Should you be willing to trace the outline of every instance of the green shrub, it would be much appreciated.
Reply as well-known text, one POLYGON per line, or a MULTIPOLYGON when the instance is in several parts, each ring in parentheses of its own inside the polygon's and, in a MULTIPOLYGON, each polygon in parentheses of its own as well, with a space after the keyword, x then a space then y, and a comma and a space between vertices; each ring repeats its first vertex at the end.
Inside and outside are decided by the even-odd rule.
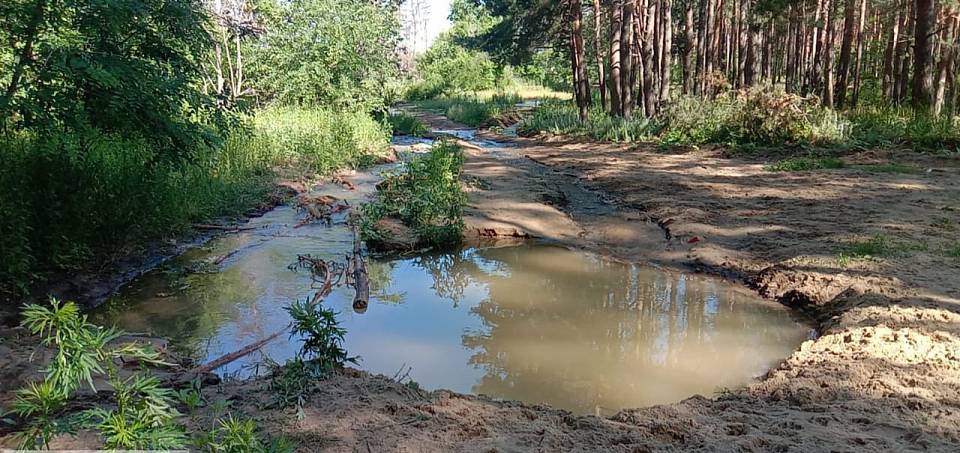
POLYGON ((589 137, 597 140, 613 142, 630 142, 642 140, 649 137, 651 132, 651 124, 647 119, 638 117, 628 120, 610 116, 600 108, 591 109, 587 123, 580 122, 578 110, 571 101, 548 101, 538 108, 534 110, 533 114, 523 120, 517 131, 523 135, 530 135, 543 132, 559 135, 576 135, 589 137))
POLYGON ((406 113, 402 112, 390 114, 387 118, 387 121, 391 128, 394 135, 408 135, 417 137, 421 137, 429 133, 427 126, 417 118, 406 113))
POLYGON ((459 146, 448 142, 440 142, 435 144, 428 155, 416 159, 409 163, 406 173, 390 177, 380 184, 377 199, 362 208, 362 230, 365 240, 377 240, 382 233, 376 229, 376 223, 385 217, 394 216, 413 228, 423 243, 433 246, 448 246, 461 242, 463 229, 462 210, 467 200, 458 181, 463 162, 463 153, 459 146))
POLYGON ((865 107, 850 113, 850 119, 852 123, 851 138, 855 145, 868 147, 873 146, 908 145, 920 150, 946 151, 956 151, 960 141, 960 127, 953 118, 945 117, 934 117, 928 114, 918 114, 912 109, 888 107, 865 107))

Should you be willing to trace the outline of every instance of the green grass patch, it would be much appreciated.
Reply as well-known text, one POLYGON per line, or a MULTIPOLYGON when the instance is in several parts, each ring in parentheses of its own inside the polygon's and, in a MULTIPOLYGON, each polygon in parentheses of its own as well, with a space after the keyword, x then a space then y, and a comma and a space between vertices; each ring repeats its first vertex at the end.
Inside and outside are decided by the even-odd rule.
POLYGON ((407 135, 417 137, 422 137, 429 133, 428 127, 419 119, 405 112, 401 112, 390 114, 387 118, 387 123, 389 124, 394 135, 407 135))
POLYGON ((837 253, 838 261, 845 263, 852 259, 859 259, 882 258, 898 256, 911 249, 925 249, 925 246, 912 247, 895 242, 885 235, 879 234, 867 239, 854 241, 845 244, 837 253))
POLYGON ((443 114, 451 120, 472 127, 478 127, 487 123, 495 117, 514 108, 517 103, 522 102, 523 98, 517 93, 498 92, 485 97, 473 96, 440 97, 416 102, 417 107, 443 114))
POLYGON ((815 158, 805 157, 796 157, 781 160, 765 167, 767 171, 784 172, 788 172, 805 171, 823 169, 840 169, 846 166, 845 162, 841 159, 830 157, 815 158))
POLYGON ((944 248, 943 252, 945 256, 956 259, 960 259, 960 242, 954 242, 954 243, 944 248))
POLYGON ((577 108, 571 101, 549 101, 534 110, 533 114, 523 120, 517 131, 522 135, 534 135, 538 133, 547 133, 555 135, 563 135, 584 136, 596 140, 610 142, 633 142, 651 138, 652 130, 651 124, 646 118, 638 117, 629 120, 611 116, 598 107, 590 110, 587 122, 581 122, 577 108))
POLYGON ((395 217, 414 230, 422 244, 437 247, 456 245, 461 241, 463 228, 462 212, 466 201, 459 179, 464 157, 460 147, 452 143, 443 141, 435 144, 429 153, 408 163, 406 172, 388 178, 377 187, 379 191, 375 200, 363 207, 361 229, 365 240, 374 241, 383 239, 383 233, 376 228, 377 222, 386 217, 395 217))

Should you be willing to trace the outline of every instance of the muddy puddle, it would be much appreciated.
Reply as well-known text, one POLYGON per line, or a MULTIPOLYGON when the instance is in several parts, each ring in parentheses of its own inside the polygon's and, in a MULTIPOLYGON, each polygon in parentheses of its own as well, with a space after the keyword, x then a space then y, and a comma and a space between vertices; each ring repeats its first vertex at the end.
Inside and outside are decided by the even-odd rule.
MULTIPOLYGON (((726 388, 740 387, 781 361, 811 335, 810 328, 792 318, 786 309, 762 300, 738 286, 718 280, 641 265, 612 262, 592 254, 534 243, 514 247, 473 249, 398 258, 372 257, 368 263, 373 300, 364 314, 352 310, 352 289, 336 289, 324 303, 339 312, 349 353, 360 357, 358 368, 412 382, 426 389, 446 389, 532 403, 543 403, 585 414, 609 414, 622 408, 674 402, 696 394, 709 395, 726 388)), ((204 362, 237 350, 283 328, 291 321, 283 308, 293 300, 313 295, 311 276, 288 269, 300 253, 338 262, 353 249, 353 237, 343 215, 330 223, 295 227, 303 215, 291 207, 281 207, 249 222, 250 229, 215 240, 205 247, 191 251, 137 280, 93 314, 94 321, 116 325, 126 330, 169 338, 170 347, 204 362)), ((267 345, 261 351, 217 370, 224 376, 246 377, 262 371, 265 358, 281 362, 296 355, 299 342, 285 337, 267 345)), ((397 171, 397 165, 385 165, 351 178, 355 191, 333 184, 319 190, 355 205, 371 194, 382 172, 397 171)), ((398 142, 398 150, 413 153, 429 149, 429 142, 398 142)))

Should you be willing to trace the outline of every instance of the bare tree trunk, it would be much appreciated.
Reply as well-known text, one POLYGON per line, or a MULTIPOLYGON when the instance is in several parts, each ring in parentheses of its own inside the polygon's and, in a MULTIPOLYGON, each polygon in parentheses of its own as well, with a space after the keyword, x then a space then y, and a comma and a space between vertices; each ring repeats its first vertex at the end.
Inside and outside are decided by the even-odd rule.
POLYGON ((756 81, 757 63, 757 49, 758 45, 757 40, 757 33, 758 35, 757 25, 749 18, 752 7, 752 2, 746 0, 743 5, 745 17, 747 17, 746 46, 745 50, 746 54, 744 61, 744 75, 743 77, 744 85, 748 87, 754 85, 756 81))
POLYGON ((661 23, 663 47, 662 60, 660 78, 660 88, 659 101, 661 105, 669 102, 670 98, 673 43, 672 41, 673 37, 672 0, 663 0, 661 12, 661 23))
MULTIPOLYGON (((897 52, 902 19, 904 12, 898 7, 896 16, 893 21, 892 27, 884 54, 883 71, 883 78, 882 82, 884 95, 888 99, 893 100, 896 95, 895 85, 897 70, 898 57, 897 52)), ((899 1, 895 3, 899 6, 899 1)))
POLYGON ((694 28, 694 21, 693 0, 687 0, 685 9, 684 26, 684 46, 682 59, 683 69, 683 95, 691 95, 693 91, 694 74, 693 57, 693 49, 696 44, 696 40, 694 28))
POLYGON ((643 105, 646 116, 651 117, 656 114, 657 106, 656 96, 657 92, 654 79, 656 71, 654 65, 655 58, 654 51, 654 41, 656 22, 656 0, 645 0, 646 5, 644 19, 645 24, 643 28, 643 46, 642 50, 643 66, 643 105))
POLYGON ((859 98, 862 78, 862 74, 864 70, 863 60, 864 42, 864 30, 867 12, 866 5, 868 0, 860 0, 860 9, 857 36, 857 42, 856 63, 854 73, 854 83, 851 100, 851 107, 856 108, 859 102, 859 98))
POLYGON ((594 17, 594 41, 597 67, 602 107, 605 111, 609 109, 609 102, 607 94, 606 79, 603 58, 601 30, 602 24, 602 10, 599 0, 593 0, 592 4, 594 17))
POLYGON ((615 116, 623 116, 621 87, 622 83, 621 74, 624 62, 623 58, 622 47, 623 0, 614 0, 611 13, 610 37, 610 98, 611 104, 610 109, 610 113, 615 116))
POLYGON ((571 59, 574 78, 575 90, 575 96, 581 122, 586 121, 588 117, 589 106, 591 102, 589 81, 586 68, 586 58, 582 32, 583 27, 582 18, 582 12, 580 0, 570 0, 569 5, 569 9, 571 28, 570 44, 571 48, 571 59))
POLYGON ((623 9, 620 53, 623 66, 621 69, 621 105, 620 110, 624 118, 631 118, 634 102, 633 96, 634 74, 633 50, 634 42, 635 0, 624 0, 623 9))
POLYGON ((940 115, 943 111, 948 83, 950 79, 950 70, 953 66, 957 51, 954 42, 960 18, 955 16, 946 18, 946 24, 942 34, 942 44, 940 60, 937 69, 936 81, 932 109, 933 115, 940 115))
POLYGON ((832 4, 831 0, 825 0, 824 23, 823 68, 823 104, 827 106, 834 106, 834 74, 833 53, 835 32, 834 21, 834 16, 832 13, 832 4))
POLYGON ((836 104, 836 109, 842 109, 844 106, 849 80, 853 42, 857 38, 856 29, 856 4, 858 0, 846 0, 844 7, 844 26, 839 59, 837 69, 836 104))
POLYGON ((914 57, 913 67, 912 106, 918 111, 928 111, 931 106, 932 98, 931 53, 932 42, 931 38, 936 26, 936 11, 934 5, 934 0, 916 0, 915 5, 914 57))

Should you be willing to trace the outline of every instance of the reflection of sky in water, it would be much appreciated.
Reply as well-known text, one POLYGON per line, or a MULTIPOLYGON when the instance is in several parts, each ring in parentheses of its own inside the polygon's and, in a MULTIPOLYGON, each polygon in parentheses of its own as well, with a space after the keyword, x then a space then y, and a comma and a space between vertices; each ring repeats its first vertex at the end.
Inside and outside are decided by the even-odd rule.
MULTIPOLYGON (((807 329, 793 322, 784 309, 762 302, 739 288, 702 277, 662 271, 651 267, 611 263, 592 255, 543 246, 528 245, 509 248, 473 250, 369 263, 373 299, 366 314, 352 312, 352 290, 338 289, 323 303, 337 310, 347 334, 345 344, 350 354, 360 356, 359 368, 393 377, 401 367, 412 367, 409 376, 425 388, 481 393, 503 398, 548 403, 584 413, 609 412, 620 408, 676 401, 697 393, 710 395, 716 388, 742 385, 790 353, 805 337, 807 329)), ((283 307, 293 299, 311 295, 310 276, 286 269, 299 253, 309 252, 326 259, 342 257, 352 246, 347 233, 328 235, 323 243, 310 238, 323 228, 310 227, 296 230, 266 230, 218 241, 208 256, 239 248, 244 251, 226 262, 222 273, 188 275, 189 287, 171 297, 157 297, 156 293, 171 292, 173 277, 154 273, 129 289, 113 305, 98 314, 102 320, 113 320, 128 330, 168 336, 208 360, 236 350, 282 328, 290 321, 283 307), (261 243, 258 238, 272 235, 270 241, 261 243)), ((229 365, 221 372, 247 374, 264 355, 281 362, 293 356, 299 347, 298 341, 284 338, 267 345, 262 352, 229 365)), ((324 230, 332 234, 343 228, 334 227, 324 230)), ((204 258, 195 253, 185 261, 204 258)))

